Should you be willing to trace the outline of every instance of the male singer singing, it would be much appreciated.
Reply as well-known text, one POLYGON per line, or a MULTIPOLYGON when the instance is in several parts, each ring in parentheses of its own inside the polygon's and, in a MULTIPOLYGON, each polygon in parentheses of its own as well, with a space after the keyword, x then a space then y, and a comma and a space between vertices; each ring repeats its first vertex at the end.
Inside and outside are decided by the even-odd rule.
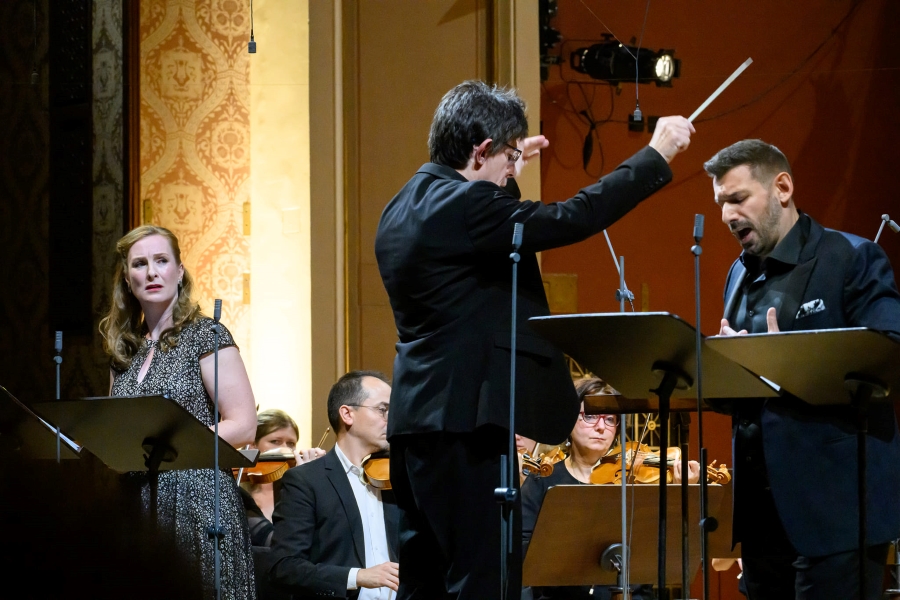
MULTIPOLYGON (((513 177, 549 143, 543 136, 528 137, 524 102, 511 90, 493 87, 479 81, 467 81, 447 92, 436 109, 428 140, 431 162, 424 164, 384 209, 376 236, 376 257, 393 309, 398 335, 388 433, 391 444, 391 480, 401 512, 400 583, 398 598, 499 598, 500 589, 500 511, 492 495, 500 480, 500 456, 507 451, 510 354, 511 283, 510 251, 514 224, 524 223, 519 279, 517 358, 517 431, 545 442, 560 441, 572 430, 580 406, 561 352, 529 331, 527 319, 549 313, 535 253, 580 241, 603 230, 672 179, 668 163, 689 145, 693 127, 682 117, 661 118, 649 145, 609 174, 563 203, 520 202, 513 177)), ((510 599, 518 596, 518 576, 513 573, 510 599)), ((518 553, 510 565, 520 569, 518 553)))
MULTIPOLYGON (((715 404, 734 415, 734 537, 741 545, 744 578, 750 600, 778 598, 821 599, 858 597, 858 511, 855 410, 848 406, 816 407, 787 394, 775 399, 715 404)), ((854 235, 825 228, 795 207, 792 170, 784 154, 774 146, 754 139, 740 141, 718 152, 703 167, 713 179, 714 197, 722 212, 722 218, 744 250, 727 276, 721 335, 859 327, 881 330, 900 339, 900 299, 887 256, 878 245, 854 235)), ((888 542, 900 536, 900 438, 891 404, 874 402, 869 412, 868 458, 868 500, 867 599, 880 599, 888 542)), ((797 357, 797 369, 817 357, 797 357)))

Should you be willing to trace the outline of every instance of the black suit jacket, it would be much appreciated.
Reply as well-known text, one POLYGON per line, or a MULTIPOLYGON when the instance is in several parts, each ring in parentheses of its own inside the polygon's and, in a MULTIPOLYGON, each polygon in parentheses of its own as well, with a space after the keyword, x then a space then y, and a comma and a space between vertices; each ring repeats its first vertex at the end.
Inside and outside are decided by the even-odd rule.
POLYGON ((511 242, 515 222, 525 224, 519 267, 517 319, 517 432, 545 442, 560 442, 570 433, 580 407, 562 353, 528 328, 528 318, 550 314, 535 253, 580 241, 603 230, 671 180, 671 171, 662 157, 648 146, 596 183, 583 189, 568 201, 550 204, 519 200, 506 190, 488 181, 468 181, 452 168, 430 163, 423 166, 384 209, 377 232, 375 248, 379 269, 393 309, 398 334, 388 435, 442 431, 467 433, 486 423, 508 428, 511 310, 511 242))
MULTIPOLYGON (((856 549, 858 513, 855 416, 850 407, 813 407, 791 396, 765 400, 761 417, 765 461, 772 493, 781 521, 794 548, 804 556, 821 556, 856 549)), ((824 228, 803 213, 798 223, 804 239, 799 262, 791 273, 784 302, 776 311, 780 331, 866 327, 886 332, 900 341, 900 300, 889 261, 880 246, 857 236, 824 228)), ((885 543, 900 536, 900 437, 891 403, 871 403, 869 412, 868 461, 868 543, 885 543)), ((733 264, 726 280, 724 318, 731 318, 746 271, 739 259, 733 264)), ((735 456, 736 504, 741 501, 741 459, 735 456)), ((797 369, 816 357, 796 357, 797 369)), ((740 403, 733 403, 735 419, 742 419, 740 403)))
MULTIPOLYGON (((346 474, 333 448, 322 458, 289 470, 281 480, 281 494, 273 516, 275 531, 272 542, 270 578, 277 587, 293 593, 295 600, 325 597, 352 598, 358 597, 358 591, 347 591, 347 578, 351 568, 365 568, 365 542, 359 508, 346 474)), ((390 491, 382 491, 382 497, 389 552, 392 562, 397 560, 399 514, 390 491)))

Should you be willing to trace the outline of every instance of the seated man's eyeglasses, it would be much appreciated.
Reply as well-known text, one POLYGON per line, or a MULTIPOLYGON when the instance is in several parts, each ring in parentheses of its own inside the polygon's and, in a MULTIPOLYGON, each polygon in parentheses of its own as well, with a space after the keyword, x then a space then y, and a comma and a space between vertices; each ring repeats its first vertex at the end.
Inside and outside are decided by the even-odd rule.
POLYGON ((604 423, 607 427, 616 427, 619 422, 618 416, 616 415, 588 414, 584 412, 578 413, 584 422, 590 425, 595 425, 602 419, 604 423))
POLYGON ((375 411, 379 412, 382 418, 387 419, 389 411, 389 406, 380 405, 378 406, 353 405, 352 405, 346 405, 348 406, 360 408, 364 408, 375 411))

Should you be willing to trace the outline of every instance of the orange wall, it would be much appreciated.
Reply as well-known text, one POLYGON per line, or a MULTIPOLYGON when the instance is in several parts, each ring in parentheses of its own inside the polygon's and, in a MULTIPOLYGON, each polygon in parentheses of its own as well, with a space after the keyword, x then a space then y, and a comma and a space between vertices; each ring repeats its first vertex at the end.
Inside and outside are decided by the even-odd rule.
MULTIPOLYGON (((694 323, 692 231, 694 213, 707 215, 701 263, 702 332, 716 334, 722 307, 722 290, 727 269, 741 250, 721 222, 702 163, 723 147, 743 138, 758 137, 781 147, 793 164, 796 204, 826 226, 873 238, 884 212, 900 218, 900 204, 892 180, 900 122, 900 74, 894 58, 900 55, 900 3, 889 0, 862 1, 832 37, 831 33, 852 8, 852 0, 794 3, 766 0, 751 3, 674 0, 650 5, 643 45, 651 49, 674 48, 682 62, 681 75, 670 89, 641 85, 641 108, 645 115, 690 114, 749 55, 755 63, 698 118, 691 148, 673 161, 674 182, 608 230, 617 254, 625 256, 628 287, 636 293, 636 309, 641 310, 641 284, 649 286, 649 310, 672 312, 694 323)), ((642 2, 601 3, 588 0, 559 0, 559 12, 552 25, 564 36, 560 49, 565 65, 551 67, 542 91, 541 128, 552 144, 542 157, 543 201, 565 199, 650 141, 650 133, 629 133, 625 121, 635 105, 635 84, 624 85, 618 96, 608 86, 572 72, 567 63, 573 49, 599 41, 607 27, 626 43, 639 35, 646 5, 642 2), (586 173, 582 166, 582 147, 589 127, 579 111, 590 110, 596 120, 608 119, 595 134, 593 156, 586 173)), ((578 312, 618 311, 614 296, 619 281, 602 235, 582 243, 542 254, 544 273, 578 273, 578 312)), ((705 420, 704 435, 711 457, 730 463, 730 420, 714 414, 705 420)), ((881 242, 895 266, 900 263, 900 236, 885 229, 881 242)), ((733 573, 722 578, 732 588, 733 573)))

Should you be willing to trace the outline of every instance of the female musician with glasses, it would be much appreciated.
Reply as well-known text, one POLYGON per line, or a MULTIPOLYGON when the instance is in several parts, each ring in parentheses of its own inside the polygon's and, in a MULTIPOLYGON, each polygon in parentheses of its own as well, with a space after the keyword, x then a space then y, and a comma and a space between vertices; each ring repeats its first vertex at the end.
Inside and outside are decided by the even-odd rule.
MULTIPOLYGON (((582 379, 576 383, 576 390, 582 402, 581 409, 570 437, 570 452, 565 461, 557 464, 548 477, 529 477, 522 486, 522 533, 524 558, 545 494, 549 488, 558 485, 589 484, 592 469, 609 451, 617 436, 619 417, 615 415, 585 414, 583 398, 587 395, 613 391, 604 381, 598 378, 582 379)), ((553 588, 531 588, 534 600, 604 599, 608 597, 608 592, 603 587, 574 586, 553 588)), ((651 597, 652 586, 635 586, 631 596, 636 600, 651 597)), ((691 461, 688 481, 695 484, 699 479, 699 463, 691 461)), ((680 462, 675 463, 675 482, 681 482, 680 462)), ((522 598, 528 598, 526 591, 522 598)))

